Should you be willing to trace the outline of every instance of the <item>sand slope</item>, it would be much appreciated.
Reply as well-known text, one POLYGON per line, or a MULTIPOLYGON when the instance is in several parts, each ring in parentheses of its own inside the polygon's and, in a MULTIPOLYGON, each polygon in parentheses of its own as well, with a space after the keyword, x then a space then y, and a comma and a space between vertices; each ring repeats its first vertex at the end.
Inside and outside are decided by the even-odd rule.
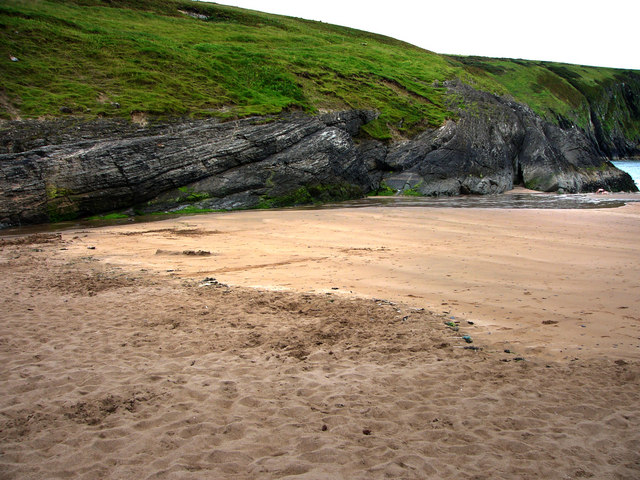
MULTIPOLYGON (((330 289, 327 293, 272 292, 226 286, 195 274, 181 276, 171 270, 224 256, 220 243, 203 244, 202 235, 157 230, 176 226, 157 224, 61 235, 43 235, 3 240, 0 253, 0 356, 0 478, 350 478, 439 478, 474 479, 515 478, 637 478, 640 473, 640 364, 629 347, 624 358, 606 354, 553 359, 544 355, 505 353, 502 342, 491 343, 486 335, 469 346, 460 336, 479 330, 462 319, 459 332, 444 326, 450 315, 435 315, 415 305, 363 298, 348 298, 330 289), (138 252, 120 242, 119 263, 100 260, 112 239, 137 239, 138 252), (193 247, 219 250, 218 256, 183 255, 182 250, 193 247), (156 253, 158 244, 147 245, 139 239, 156 238, 172 254, 156 253), (152 265, 139 252, 146 249, 153 260, 166 262, 152 265), (136 230, 157 231, 141 235, 121 234, 136 230), (482 346, 479 352, 463 347, 482 346)), ((354 241, 355 255, 374 253, 376 238, 369 244, 354 241)), ((234 262, 217 267, 234 272, 234 262)), ((205 228, 181 225, 178 230, 205 228)))
POLYGON ((605 355, 628 359, 640 358, 640 203, 621 208, 594 210, 518 210, 399 208, 378 208, 315 210, 253 211, 190 217, 150 224, 130 225, 65 234, 70 255, 87 255, 128 268, 144 269, 166 276, 199 279, 210 276, 229 284, 291 290, 301 292, 330 292, 394 300, 475 322, 484 328, 485 340, 501 341, 506 347, 558 359, 605 355), (182 255, 184 250, 210 252, 210 256, 182 255))

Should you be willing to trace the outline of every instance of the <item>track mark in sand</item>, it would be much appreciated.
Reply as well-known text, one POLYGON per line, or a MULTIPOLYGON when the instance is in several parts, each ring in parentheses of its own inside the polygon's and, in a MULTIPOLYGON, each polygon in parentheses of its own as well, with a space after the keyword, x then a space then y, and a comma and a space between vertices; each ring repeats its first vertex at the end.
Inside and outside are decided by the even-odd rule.
POLYGON ((155 255, 179 255, 204 257, 214 255, 218 255, 217 253, 203 250, 182 250, 180 251, 157 249, 155 255))
POLYGON ((204 273, 225 273, 241 271, 258 269, 263 268, 275 267, 308 262, 313 261, 321 261, 326 259, 329 257, 306 257, 298 259, 276 262, 261 264, 250 265, 246 265, 238 267, 226 267, 219 269, 210 271, 204 273))
POLYGON ((355 255, 365 255, 370 252, 388 252, 391 250, 387 247, 382 246, 378 248, 364 247, 359 247, 343 248, 339 250, 340 252, 355 255))
POLYGON ((167 236, 201 236, 225 233, 217 230, 208 230, 198 228, 194 229, 164 228, 162 229, 158 229, 139 231, 132 231, 118 232, 117 235, 128 236, 156 234, 161 234, 167 236))
POLYGON ((0 238, 0 247, 39 244, 58 243, 62 243, 62 235, 58 233, 51 234, 41 233, 23 236, 0 238))

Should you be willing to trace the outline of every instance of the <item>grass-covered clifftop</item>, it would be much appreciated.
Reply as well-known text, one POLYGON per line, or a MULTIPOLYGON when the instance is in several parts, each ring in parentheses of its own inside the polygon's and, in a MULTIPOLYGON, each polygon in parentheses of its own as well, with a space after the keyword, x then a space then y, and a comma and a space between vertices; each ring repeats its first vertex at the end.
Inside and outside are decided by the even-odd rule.
POLYGON ((553 122, 569 122, 605 135, 612 132, 640 141, 640 72, 517 60, 443 56, 384 36, 332 25, 211 4, 181 0, 4 0, 0 6, 0 117, 7 119, 68 115, 88 117, 175 116, 230 118, 292 110, 317 111, 350 108, 377 109, 382 115, 364 129, 375 138, 389 139, 396 135, 409 136, 428 126, 437 126, 455 115, 456 99, 447 95, 443 81, 458 79, 480 89, 511 97, 530 106, 538 113, 553 122))
POLYGON ((461 66, 470 74, 501 85, 495 93, 510 95, 519 102, 528 104, 534 111, 546 119, 557 123, 574 124, 586 130, 593 132, 601 146, 607 149, 607 143, 623 137, 636 143, 640 142, 640 72, 636 71, 555 63, 507 59, 498 59, 474 57, 450 57, 452 62, 461 66))

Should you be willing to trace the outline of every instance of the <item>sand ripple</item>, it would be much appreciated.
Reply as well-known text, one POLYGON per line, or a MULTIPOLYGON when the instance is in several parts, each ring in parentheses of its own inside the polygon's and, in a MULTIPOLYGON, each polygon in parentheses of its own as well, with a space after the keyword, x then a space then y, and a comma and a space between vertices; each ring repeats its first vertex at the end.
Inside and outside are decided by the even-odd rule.
POLYGON ((29 241, 4 244, 0 253, 1 310, 0 478, 238 478, 409 478, 493 479, 498 478, 637 478, 640 474, 640 366, 638 362, 607 358, 546 363, 533 357, 520 361, 487 343, 478 351, 464 349, 464 324, 458 333, 444 325, 443 318, 418 309, 367 299, 349 299, 338 296, 267 292, 153 276, 85 258, 68 258, 61 239, 48 239, 36 248, 29 241))

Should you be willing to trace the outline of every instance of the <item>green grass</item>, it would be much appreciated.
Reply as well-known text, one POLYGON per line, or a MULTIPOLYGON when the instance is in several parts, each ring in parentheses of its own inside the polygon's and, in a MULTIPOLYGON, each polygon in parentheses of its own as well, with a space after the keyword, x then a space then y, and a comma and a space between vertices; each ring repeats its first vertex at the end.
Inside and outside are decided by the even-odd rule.
MULTIPOLYGON (((4 0, 0 5, 0 114, 1 118, 61 116, 63 106, 79 117, 128 117, 141 111, 151 117, 216 117, 227 119, 300 110, 308 113, 347 108, 375 109, 381 113, 379 119, 364 127, 365 133, 379 140, 410 136, 429 126, 438 126, 456 114, 441 82, 457 78, 485 91, 511 95, 555 122, 559 115, 584 126, 588 121, 588 98, 598 96, 599 86, 614 80, 621 71, 535 62, 443 56, 387 37, 338 26, 189 0, 4 0), (207 20, 195 19, 179 10, 205 15, 207 20), (8 61, 9 54, 19 58, 17 62, 8 61)), ((626 118, 625 128, 638 128, 637 118, 626 118)))
MULTIPOLYGON (((92 221, 117 220, 139 217, 154 216, 170 216, 187 215, 208 213, 217 212, 227 212, 228 210, 200 208, 193 206, 187 206, 187 207, 174 211, 160 211, 148 213, 136 212, 135 216, 122 213, 113 213, 102 215, 96 215, 84 218, 87 220, 92 221)), ((74 219, 78 217, 68 218, 70 219, 74 219)))
POLYGON ((369 196, 392 196, 396 195, 397 192, 391 187, 387 185, 385 181, 381 181, 379 188, 377 190, 370 193, 369 196))
POLYGON ((178 190, 182 195, 180 198, 176 199, 176 203, 193 203, 204 200, 210 198, 210 194, 206 192, 198 192, 191 188, 187 187, 179 187, 178 190))
POLYGON ((401 195, 406 196, 411 196, 415 197, 422 196, 422 195, 414 186, 414 188, 403 190, 401 193, 401 195))
POLYGON ((363 192, 359 187, 344 183, 346 184, 333 184, 325 185, 321 184, 308 186, 303 186, 288 194, 280 196, 271 196, 267 195, 263 196, 256 208, 260 209, 277 208, 302 205, 328 203, 362 198, 363 192))
POLYGON ((628 96, 632 97, 640 92, 640 72, 608 68, 522 60, 450 56, 451 65, 462 66, 473 78, 470 83, 477 79, 481 79, 481 88, 495 84, 500 85, 493 93, 512 96, 515 100, 528 105, 538 114, 549 121, 558 122, 566 120, 583 128, 587 128, 591 122, 590 111, 594 110, 601 116, 605 131, 610 132, 618 126, 628 138, 640 137, 640 113, 637 106, 637 100, 628 98, 625 103, 624 92, 613 92, 609 89, 615 84, 624 83, 629 91, 628 96))
POLYGON ((225 212, 228 210, 215 209, 205 208, 201 208, 193 206, 188 206, 178 210, 157 212, 152 212, 151 215, 170 215, 193 214, 208 213, 217 212, 225 212))
MULTIPOLYGON (((22 117, 59 116, 61 107, 71 108, 75 116, 126 116, 139 112, 162 116, 212 116, 227 118, 277 113, 290 110, 313 112, 325 109, 356 108, 378 109, 381 113, 380 120, 368 129, 376 138, 390 138, 392 130, 408 134, 427 125, 439 125, 454 114, 445 107, 444 89, 432 85, 435 80, 455 77, 457 70, 443 57, 389 38, 341 27, 210 4, 184 1, 87 1, 6 0, 0 6, 0 73, 3 97, 22 117), (197 20, 178 11, 197 11, 211 17, 209 21, 197 20), (19 62, 3 61, 10 55, 17 57, 19 62)), ((11 113, 5 108, 2 114, 7 119, 11 113)))
POLYGON ((128 218, 131 216, 126 214, 120 213, 111 213, 109 214, 92 216, 87 218, 87 220, 114 220, 128 218))

